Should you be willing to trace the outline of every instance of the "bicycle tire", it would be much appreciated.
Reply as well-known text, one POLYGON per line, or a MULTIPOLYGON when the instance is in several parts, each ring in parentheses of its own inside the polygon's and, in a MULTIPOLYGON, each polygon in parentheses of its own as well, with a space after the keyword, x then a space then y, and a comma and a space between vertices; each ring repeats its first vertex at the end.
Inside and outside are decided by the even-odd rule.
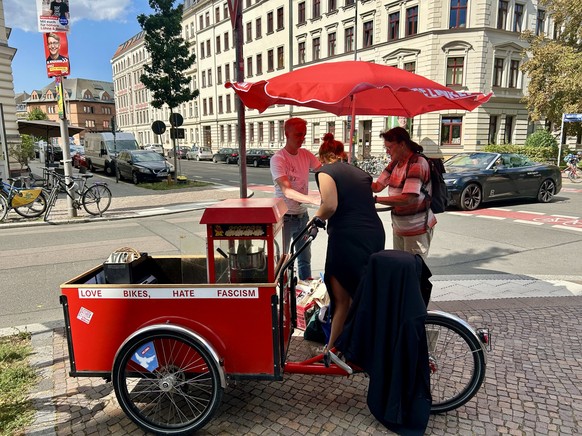
POLYGON ((137 335, 126 343, 118 353, 113 366, 112 380, 118 403, 129 418, 146 431, 161 435, 190 435, 205 425, 213 416, 220 404, 223 393, 219 368, 207 347, 185 333, 160 329, 155 329, 137 335), (143 349, 148 347, 148 357, 141 366, 135 356, 145 356, 143 349), (153 369, 148 369, 151 364, 153 369))
POLYGON ((16 213, 25 218, 35 218, 41 216, 46 211, 47 205, 47 200, 43 192, 41 191, 38 197, 32 202, 22 206, 14 207, 13 208, 16 213))
POLYGON ((0 221, 4 221, 8 213, 9 209, 9 207, 7 201, 3 195, 0 195, 0 221))
POLYGON ((568 176, 571 182, 576 183, 581 183, 582 181, 582 169, 579 169, 575 172, 577 173, 573 173, 572 171, 569 171, 568 176))
POLYGON ((48 221, 48 218, 55 204, 58 197, 58 187, 54 186, 50 191, 47 201, 47 207, 45 211, 44 222, 48 221))
POLYGON ((90 187, 83 193, 82 200, 82 204, 87 213, 96 216, 101 216, 110 207, 112 195, 110 190, 106 185, 96 184, 90 187))
POLYGON ((477 337, 464 325, 453 318, 429 311, 425 324, 429 351, 430 382, 432 399, 431 414, 443 413, 455 409, 465 404, 477 393, 483 382, 486 370, 486 361, 485 350, 477 337))

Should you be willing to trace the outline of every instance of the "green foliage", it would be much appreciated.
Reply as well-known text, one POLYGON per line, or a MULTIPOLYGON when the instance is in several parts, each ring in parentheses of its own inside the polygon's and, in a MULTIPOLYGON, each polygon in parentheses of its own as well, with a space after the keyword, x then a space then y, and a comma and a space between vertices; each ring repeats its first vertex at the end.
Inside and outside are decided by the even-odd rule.
POLYGON ((505 144, 501 145, 497 144, 491 144, 484 147, 483 151, 499 153, 511 153, 522 154, 529 157, 532 160, 536 162, 550 162, 555 164, 558 153, 558 145, 547 146, 541 147, 537 145, 523 145, 523 146, 511 144, 505 144))
POLYGON ((32 421, 34 413, 33 407, 27 397, 28 392, 35 382, 37 377, 34 371, 28 364, 27 359, 31 352, 30 343, 30 336, 18 334, 13 336, 0 338, 0 436, 8 435, 21 434, 19 431, 32 421))
POLYGON ((9 154, 21 165, 21 169, 25 167, 28 163, 30 159, 34 158, 35 154, 34 147, 34 137, 29 135, 21 135, 21 144, 11 144, 9 150, 9 154))
POLYGON ((159 110, 165 103, 171 110, 183 103, 191 100, 198 96, 198 90, 190 90, 189 84, 191 80, 183 73, 194 64, 196 58, 194 54, 189 54, 189 46, 181 36, 182 24, 183 3, 173 7, 175 0, 149 0, 149 5, 155 12, 150 15, 141 14, 137 18, 138 22, 145 33, 145 46, 150 55, 151 64, 144 65, 145 72, 140 78, 141 82, 152 92, 153 98, 151 105, 159 110))
POLYGON ((28 113, 27 120, 48 120, 48 115, 39 108, 34 108, 28 113))
POLYGON ((557 147, 558 143, 555 137, 551 133, 544 129, 541 129, 536 131, 529 136, 527 138, 525 142, 525 146, 540 147, 557 147))

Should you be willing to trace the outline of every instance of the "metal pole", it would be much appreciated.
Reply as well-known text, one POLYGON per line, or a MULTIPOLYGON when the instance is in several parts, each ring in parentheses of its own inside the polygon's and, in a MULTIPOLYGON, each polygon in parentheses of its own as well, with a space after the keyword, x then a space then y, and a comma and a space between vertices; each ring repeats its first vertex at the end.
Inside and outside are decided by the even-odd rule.
POLYGON ((557 166, 559 166, 561 157, 562 149, 563 136, 565 119, 565 113, 563 113, 562 116, 562 122, 560 130, 559 142, 558 147, 557 166))
MULTIPOLYGON (((355 96, 352 96, 352 111, 350 127, 349 148, 348 159, 348 163, 352 163, 355 159, 355 148, 353 142, 354 133, 355 129, 355 107, 356 101, 355 96)), ((354 60, 357 61, 357 36, 358 6, 358 0, 355 1, 354 26, 354 60)))
MULTIPOLYGON (((246 135, 245 108, 241 99, 236 96, 237 102, 238 126, 239 158, 240 182, 240 198, 247 198, 247 183, 246 160, 246 135)), ((236 2, 235 20, 233 32, 235 39, 235 49, 237 70, 236 73, 236 82, 244 82, 243 38, 242 15, 242 0, 236 2)))
POLYGON ((62 117, 60 117, 60 123, 61 139, 63 146, 63 161, 65 182, 70 195, 67 195, 67 201, 68 217, 72 218, 77 216, 77 211, 73 204, 73 202, 75 187, 72 182, 72 176, 73 172, 72 167, 72 162, 70 154, 68 125, 67 122, 65 96, 63 86, 63 82, 64 78, 58 78, 56 81, 57 87, 59 87, 58 91, 62 104, 62 117))

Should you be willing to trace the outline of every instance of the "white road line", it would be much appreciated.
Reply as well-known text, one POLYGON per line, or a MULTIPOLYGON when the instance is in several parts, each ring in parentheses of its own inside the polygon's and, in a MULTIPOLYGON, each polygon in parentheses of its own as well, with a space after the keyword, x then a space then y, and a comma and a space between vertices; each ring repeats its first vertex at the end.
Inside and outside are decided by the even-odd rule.
POLYGON ((497 210, 511 212, 513 211, 511 209, 503 208, 492 208, 494 207, 488 209, 493 210, 497 210))
POLYGON ((582 228, 576 227, 565 226, 559 225, 555 225, 551 227, 555 228, 569 230, 573 230, 575 231, 582 232, 582 228))
POLYGON ((517 219, 512 221, 515 221, 513 222, 527 224, 537 225, 541 225, 545 224, 541 222, 536 222, 532 221, 522 220, 517 219))
POLYGON ((553 214, 550 216, 564 218, 575 219, 579 219, 579 217, 570 216, 560 215, 553 214))
POLYGON ((503 217, 490 216, 484 215, 476 215, 476 217, 481 218, 483 218, 493 220, 504 220, 507 218, 503 217))
POLYGON ((548 215, 545 213, 538 212, 526 211, 516 211, 519 213, 531 214, 536 215, 548 215))
POLYGON ((211 180, 219 180, 219 181, 224 179, 218 178, 211 178, 211 180))
POLYGON ((454 215, 470 217, 475 216, 475 215, 468 214, 460 212, 447 212, 447 214, 454 215))

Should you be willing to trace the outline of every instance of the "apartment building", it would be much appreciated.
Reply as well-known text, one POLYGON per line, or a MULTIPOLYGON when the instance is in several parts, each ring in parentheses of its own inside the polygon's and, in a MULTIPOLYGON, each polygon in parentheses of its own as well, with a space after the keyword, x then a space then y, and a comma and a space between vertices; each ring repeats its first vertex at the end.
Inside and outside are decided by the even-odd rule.
MULTIPOLYGON (((520 32, 528 28, 536 33, 554 34, 553 24, 536 0, 402 0, 398 1, 358 0, 242 0, 243 4, 243 60, 245 81, 254 82, 315 63, 356 59, 390 65, 417 73, 459 91, 494 93, 490 101, 472 112, 450 110, 416 116, 412 121, 412 135, 429 153, 449 155, 464 150, 474 150, 490 143, 523 143, 534 127, 521 100, 527 89, 527 79, 519 69, 525 58, 526 43, 520 39, 520 32)), ((225 146, 237 146, 237 116, 234 92, 223 85, 236 79, 234 37, 226 0, 186 0, 183 23, 183 36, 197 56, 197 61, 190 74, 192 86, 200 90, 198 99, 179 108, 187 127, 187 143, 202 143, 216 149, 225 146)), ((260 115, 256 110, 245 110, 247 147, 281 147, 284 143, 283 123, 291 116, 300 116, 309 121, 305 147, 316 150, 324 134, 329 131, 347 143, 349 134, 349 119, 314 110, 282 105, 270 108, 260 115)), ((117 103, 127 116, 119 123, 122 129, 147 134, 153 119, 168 120, 169 114, 147 109, 148 92, 144 91, 140 108, 133 102, 141 84, 134 72, 140 70, 147 57, 142 41, 133 42, 128 49, 118 51, 112 60, 117 103), (149 115, 136 119, 136 114, 141 111, 149 115), (133 92, 133 101, 125 96, 133 92)), ((355 153, 359 158, 383 153, 379 132, 393 125, 394 119, 386 113, 386 117, 357 116, 356 123, 355 153)))
MULTIPOLYGON (((116 115, 115 107, 113 83, 79 78, 68 79, 64 78, 63 83, 66 104, 65 109, 67 118, 70 124, 87 128, 84 132, 79 133, 78 142, 83 143, 84 133, 92 131, 111 131, 111 119, 116 115)), ((49 120, 59 121, 56 84, 53 82, 39 90, 33 90, 28 98, 22 102, 26 105, 28 113, 36 107, 47 114, 49 120)))

